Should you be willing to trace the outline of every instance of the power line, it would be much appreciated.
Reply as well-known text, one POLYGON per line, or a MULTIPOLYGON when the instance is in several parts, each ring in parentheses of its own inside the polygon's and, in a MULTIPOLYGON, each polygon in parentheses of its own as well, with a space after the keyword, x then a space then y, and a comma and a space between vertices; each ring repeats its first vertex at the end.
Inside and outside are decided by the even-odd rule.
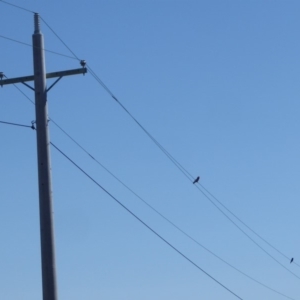
MULTIPOLYGON (((64 42, 55 32, 41 16, 40 17, 45 24, 52 32, 64 45, 73 55, 74 57, 66 55, 53 51, 45 49, 42 49, 45 51, 51 53, 69 58, 74 59, 80 60, 74 53, 64 42)), ((20 9, 34 14, 37 13, 28 9, 11 3, 3 0, 0 0, 1 3, 20 9)), ((18 43, 31 47, 34 47, 31 45, 26 43, 10 38, 0 35, 0 37, 18 43)))
MULTIPOLYGON (((165 149, 154 139, 152 135, 150 135, 148 131, 140 124, 122 104, 111 92, 112 97, 118 102, 118 103, 131 117, 145 132, 164 152, 164 153, 168 155, 169 153, 165 151, 165 149)), ((78 60, 79 60, 74 53, 63 41, 63 40, 59 38, 59 37, 43 19, 44 22, 52 31, 59 39, 78 60)), ((0 121, 0 123, 12 125, 17 126, 28 127, 34 129, 33 125, 31 126, 13 123, 8 122, 0 121)), ((34 13, 34 12, 21 7, 7 2, 2 0, 0 0, 2 2, 7 4, 18 8, 29 12, 34 13)), ((51 52, 56 54, 63 55, 52 51, 50 51, 45 49, 45 51, 51 52)), ((15 40, 10 39, 10 40, 21 43, 25 45, 29 45, 15 40)), ((164 240, 163 238, 159 236, 155 231, 154 233, 164 240)), ((57 147, 52 144, 56 149, 57 147)), ((169 158, 173 158, 171 155, 169 158)), ((178 163, 176 160, 175 161, 178 165, 178 163)), ((179 166, 181 167, 180 163, 179 166)), ((150 228, 149 228, 150 230, 152 229, 150 228)), ((96 75, 94 72, 93 73, 96 75)), ((106 85, 105 87, 107 88, 106 85)), ((60 151, 59 148, 58 150, 60 151)), ((102 186, 101 188, 103 189, 102 186)), ((129 212, 131 213, 130 210, 129 212)), ((235 214, 234 216, 236 217, 235 214)), ((241 221, 240 218, 239 220, 241 221)), ((243 222, 242 223, 245 225, 243 222)), ((179 253, 181 254, 180 251, 179 253)), ((2 35, 1 37, 3 37, 2 35)), ((8 37, 7 39, 9 39, 8 37)), ((63 56, 65 56, 64 54, 63 56)), ((69 57, 68 55, 67 57, 69 57)), ((72 58, 71 56, 70 58, 72 58)), ((126 208, 125 206, 124 208, 126 208)), ((146 225, 145 223, 144 225, 146 225)), ((170 246, 172 246, 171 244, 170 246)))
MULTIPOLYGON (((263 241, 280 254, 285 258, 289 260, 289 262, 291 258, 286 255, 278 249, 275 247, 260 235, 256 232, 249 226, 243 221, 235 214, 230 210, 220 201, 210 192, 200 183, 198 184, 212 197, 226 210, 232 215, 241 223, 253 233, 263 241)), ((299 267, 300 267, 300 265, 293 261, 293 263, 299 267)))
POLYGON ((149 230, 153 233, 170 247, 184 258, 207 276, 213 280, 237 298, 242 300, 242 298, 240 297, 235 293, 220 282, 208 273, 195 263, 169 242, 147 224, 135 214, 130 210, 115 197, 109 192, 78 165, 68 156, 63 152, 56 146, 51 142, 49 143, 68 160, 79 170, 95 184, 101 189, 111 198, 116 202, 124 209, 149 230))
MULTIPOLYGON (((0 34, 0 38, 1 38, 21 44, 29 47, 34 48, 34 46, 30 44, 14 39, 1 35, 0 34)), ((49 53, 64 57, 72 59, 76 59, 77 61, 77 58, 57 52, 50 50, 44 48, 43 50, 49 53)))
POLYGON ((16 84, 15 84, 12 85, 21 93, 34 105, 36 104, 21 90, 16 84))
MULTIPOLYGON (((92 69, 89 65, 87 65, 87 69, 89 70, 91 74, 96 80, 110 95, 136 123, 147 135, 164 153, 191 182, 193 178, 193 176, 171 155, 149 132, 148 132, 126 108, 117 98, 112 92, 99 77, 92 69)), ((41 17, 41 18, 46 25, 53 33, 59 40, 69 51, 73 56, 74 59, 80 60, 73 50, 65 43, 46 21, 41 17)))
POLYGON ((27 125, 20 124, 16 123, 1 121, 0 122, 2 124, 11 125, 21 127, 26 127, 28 128, 35 129, 33 123, 31 126, 27 125))
MULTIPOLYGON (((178 169, 186 177, 191 181, 192 181, 194 177, 165 149, 141 124, 126 108, 109 89, 103 82, 89 66, 88 68, 91 74, 101 85, 111 96, 122 108, 133 120, 146 134, 156 145, 168 158, 178 169)), ((280 254, 286 258, 290 261, 290 257, 284 254, 279 250, 263 238, 252 229, 235 214, 230 210, 221 202, 215 197, 201 184, 200 184, 203 189, 207 192, 224 208, 230 213, 239 221, 250 230, 257 236, 280 254)), ((292 272, 283 265, 264 249, 258 244, 247 234, 229 217, 218 207, 214 203, 209 197, 199 189, 203 194, 211 203, 215 205, 217 209, 249 238, 253 242, 262 250, 271 257, 278 263, 298 278, 300 279, 296 274, 292 272)), ((295 265, 300 266, 296 262, 295 265)))
MULTIPOLYGON (((192 181, 194 177, 165 149, 137 120, 126 108, 117 98, 103 82, 89 66, 87 67, 91 74, 111 96, 122 108, 134 121, 146 134, 156 145, 171 161, 188 180, 192 181)), ((214 203, 209 197, 198 188, 202 193, 221 213, 229 220, 243 233, 255 244, 269 256, 278 263, 284 268, 295 276, 300 279, 300 277, 298 276, 283 265, 256 242, 243 230, 227 215, 217 206, 214 203)), ((200 184, 213 198, 237 219, 245 226, 249 229, 261 239, 274 249, 279 253, 289 260, 291 259, 273 246, 253 230, 244 222, 239 218, 232 212, 206 189, 204 187, 202 184, 200 184)), ((94 157, 89 154, 92 158, 94 157)), ((297 266, 299 265, 295 263, 297 266)))
POLYGON ((114 178, 128 190, 139 199, 152 210, 175 228, 184 235, 203 249, 230 267, 235 270, 249 279, 266 288, 288 299, 296 300, 270 287, 250 276, 226 261, 216 254, 203 245, 198 241, 190 235, 183 230, 173 222, 166 217, 146 201, 123 182, 108 169, 101 163, 92 155, 81 145, 72 137, 60 126, 51 118, 51 122, 60 130, 80 148, 91 158, 100 166, 114 178))
MULTIPOLYGON (((220 211, 233 225, 237 228, 260 249, 277 263, 286 270, 297 278, 300 279, 300 277, 296 274, 290 270, 281 263, 272 255, 261 246, 250 236, 238 225, 219 207, 197 186, 196 186, 199 191, 220 211)), ((101 164, 89 153, 78 143, 57 124, 54 124, 58 127, 74 142, 85 152, 94 160, 104 168, 108 170, 101 164)), ((183 231, 174 224, 177 229, 181 231, 183 231)), ((147 202, 146 205, 150 206, 147 202)), ((163 215, 162 218, 166 219, 163 215)), ((141 201, 145 202, 143 199, 141 201)), ((168 219, 168 222, 173 223, 169 221, 168 219)), ((116 178, 114 175, 113 176, 116 178)), ((161 215, 159 212, 158 213, 161 215)))
POLYGON ((122 108, 133 120, 144 132, 155 144, 171 161, 183 174, 191 183, 193 179, 193 177, 176 159, 158 142, 141 124, 126 108, 118 99, 112 92, 97 75, 91 68, 92 67, 88 66, 87 67, 91 74, 94 78, 111 96, 122 108))
MULTIPOLYGON (((91 74, 97 81, 110 95, 121 107, 134 121, 146 134, 156 145, 167 157, 185 176, 188 180, 192 181, 194 177, 165 149, 137 120, 126 108, 117 98, 112 92, 89 66, 87 67, 91 74)), ((227 215, 201 190, 198 188, 199 191, 229 220, 238 228, 253 242, 262 250, 275 261, 295 276, 300 279, 296 274, 292 272, 283 265, 270 254, 256 242, 247 234, 227 215)), ((48 27, 63 44, 67 49, 71 52, 75 59, 80 60, 76 55, 66 44, 47 23, 43 20, 48 27)), ((245 226, 250 229, 250 227, 243 222, 234 214, 222 204, 221 205, 240 221, 245 226)), ((261 238, 258 234, 257 234, 251 229, 251 231, 261 238)), ((290 259, 285 254, 284 257, 290 259)), ((278 249, 277 252, 282 254, 278 249)), ((218 199, 217 202, 221 203, 218 199)), ((272 248, 276 249, 273 245, 272 248)), ((267 242, 269 245, 271 244, 267 242)))
MULTIPOLYGON (((87 67, 91 74, 97 81, 110 95, 121 107, 146 134, 155 144, 167 157, 177 168, 191 183, 194 177, 166 150, 141 124, 127 109, 117 98, 96 74, 89 66, 87 67)), ((227 215, 204 193, 199 189, 208 200, 233 224, 264 252, 276 262, 285 269, 299 279, 300 277, 291 271, 282 264, 267 251, 250 237, 247 233, 238 226, 235 221, 234 221, 227 215)), ((288 256, 283 256, 289 260, 288 256)), ((233 212, 232 215, 237 216, 233 212)), ((226 206, 222 204, 223 208, 226 206)), ((244 226, 245 224, 243 221, 242 223, 244 226)), ((275 249, 274 245, 271 247, 275 249)), ((251 228, 248 225, 247 228, 251 228)), ((226 208, 228 211, 230 210, 226 208)), ((239 218, 236 219, 240 220, 239 218)), ((281 253, 280 251, 277 252, 281 253)))
MULTIPOLYGON (((99 77, 92 69, 90 66, 86 66, 90 73, 94 78, 121 107, 130 117, 144 132, 154 143, 167 157, 177 168, 191 183, 194 177, 156 140, 145 128, 129 111, 118 99, 108 87, 104 83, 99 77)), ((198 189, 217 209, 233 224, 253 242, 257 246, 266 254, 270 257, 281 266, 289 272, 295 276, 300 279, 300 277, 291 271, 282 264, 274 257, 253 239, 243 230, 238 226, 234 220, 233 220, 224 212, 202 191, 198 187, 198 189)), ((80 60, 76 55, 58 35, 50 26, 50 25, 43 20, 44 22, 53 33, 73 55, 75 59, 80 60)), ((225 209, 228 211, 239 220, 241 220, 227 208, 225 209)), ((244 222, 241 223, 245 226, 244 222)), ((225 205, 221 205, 225 208, 225 205)), ((247 224, 247 228, 251 228, 248 226, 247 224)), ((219 203, 221 201, 217 200, 219 203)), ((281 253, 280 251, 277 252, 281 253)), ((288 258, 287 256, 284 257, 288 258)))
POLYGON ((16 40, 2 35, 0 35, 1 38, 9 40, 17 43, 25 45, 30 47, 34 47, 32 45, 27 43, 16 40))
POLYGON ((290 270, 281 263, 272 255, 261 246, 252 238, 239 226, 219 207, 197 186, 195 187, 213 204, 225 217, 249 239, 266 254, 282 267, 297 278, 300 279, 300 277, 296 274, 290 270))
POLYGON ((67 45, 58 35, 50 26, 41 16, 40 17, 44 23, 52 32, 59 40, 73 55, 74 57, 71 58, 76 58, 79 62, 80 60, 75 54, 67 45))
MULTIPOLYGON (((88 69, 93 77, 98 81, 101 85, 111 96, 122 108, 133 120, 146 134, 156 145, 168 158, 188 180, 192 181, 194 177, 165 149, 141 124, 126 108, 117 98, 89 66, 88 69)), ((243 230, 227 215, 204 193, 198 187, 198 189, 226 218, 230 221, 243 233, 255 244, 269 256, 278 263, 284 268, 295 276, 300 279, 300 277, 298 276, 287 268, 276 259, 256 242, 243 230)), ((290 261, 290 258, 284 254, 259 235, 244 222, 231 211, 222 203, 215 197, 201 184, 200 184, 203 189, 207 192, 224 208, 230 213, 239 221, 250 230, 257 236, 266 243, 290 261)), ((296 262, 295 265, 300 266, 296 262)))
MULTIPOLYGON (((123 182, 118 178, 102 164, 82 146, 73 138, 56 122, 51 118, 48 119, 69 138, 80 148, 91 158, 112 176, 127 189, 139 199, 146 205, 155 212, 166 221, 179 231, 184 235, 215 257, 235 270, 246 277, 264 287, 286 298, 294 300, 294 299, 270 287, 250 276, 245 273, 232 265, 214 253, 206 247, 179 227, 173 222, 166 217, 136 193, 123 182)), ((34 104, 34 102, 24 93, 15 85, 15 86, 30 102, 34 104)), ((32 126, 25 126, 32 128, 32 126)))
MULTIPOLYGON (((34 101, 31 100, 19 87, 15 84, 12 85, 15 87, 22 95, 23 93, 23 97, 24 95, 27 99, 28 100, 34 105, 35 105, 34 101)), ((4 77, 8 79, 10 79, 5 75, 3 74, 4 77)))
MULTIPOLYGON (((118 99, 99 77, 92 69, 88 64, 87 68, 91 74, 96 80, 110 95, 127 113, 136 123, 148 136, 160 149, 160 150, 164 152, 168 157, 180 170, 191 182, 193 177, 178 161, 177 161, 146 129, 141 125, 118 99)), ((75 53, 59 36, 45 20, 41 17, 41 18, 46 25, 53 33, 59 40, 69 51, 73 56, 72 58, 80 61, 79 57, 75 54, 75 53)))
MULTIPOLYGON (((251 280, 271 291, 280 295, 288 299, 295 300, 295 299, 288 296, 272 288, 250 276, 234 266, 226 261, 203 245, 198 241, 179 227, 174 223, 157 210, 141 197, 137 194, 118 178, 111 172, 93 156, 74 139, 60 126, 52 119, 49 120, 53 123, 68 137, 79 147, 87 154, 98 164, 103 168, 120 183, 139 199, 146 205, 155 212, 166 221, 183 234, 199 246, 218 259, 230 267, 246 277, 251 280)), ((30 129, 35 129, 33 125, 31 126, 19 124, 8 122, 0 121, 0 123, 25 127, 32 128, 30 129)), ((15 86, 30 102, 34 104, 27 95, 22 92, 17 86, 15 86)))
POLYGON ((36 13, 26 8, 19 6, 3 0, 0 0, 2 3, 7 5, 12 6, 21 10, 26 11, 32 13, 36 13))

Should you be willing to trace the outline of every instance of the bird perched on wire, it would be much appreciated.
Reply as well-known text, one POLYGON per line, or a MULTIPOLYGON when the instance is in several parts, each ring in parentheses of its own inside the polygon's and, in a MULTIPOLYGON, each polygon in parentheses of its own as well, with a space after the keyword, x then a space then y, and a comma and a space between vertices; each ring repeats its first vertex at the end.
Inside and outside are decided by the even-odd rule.
POLYGON ((295 258, 291 258, 290 263, 292 263, 294 259, 295 258))
POLYGON ((200 176, 198 176, 193 182, 194 185, 196 183, 199 182, 200 178, 200 176))

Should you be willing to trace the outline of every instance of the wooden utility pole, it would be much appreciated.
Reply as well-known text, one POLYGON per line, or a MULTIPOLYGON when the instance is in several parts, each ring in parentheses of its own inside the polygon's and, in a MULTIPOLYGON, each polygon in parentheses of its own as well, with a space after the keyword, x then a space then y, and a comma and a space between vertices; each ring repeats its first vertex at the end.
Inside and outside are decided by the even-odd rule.
POLYGON ((40 224, 41 250, 42 279, 43 289, 43 300, 57 300, 56 266, 55 261, 54 226, 53 218, 52 195, 50 156, 50 149, 48 120, 47 93, 63 76, 79 74, 85 74, 87 71, 82 62, 83 67, 78 69, 62 71, 46 74, 44 54, 44 47, 43 36, 40 30, 40 19, 38 14, 34 14, 33 53, 34 75, 3 80, 1 77, 0 84, 1 86, 9 84, 22 83, 33 90, 35 94, 37 145, 38 174, 39 196, 40 224), (47 89, 46 78, 59 78, 47 89), (27 84, 28 81, 34 81, 34 88, 27 84))

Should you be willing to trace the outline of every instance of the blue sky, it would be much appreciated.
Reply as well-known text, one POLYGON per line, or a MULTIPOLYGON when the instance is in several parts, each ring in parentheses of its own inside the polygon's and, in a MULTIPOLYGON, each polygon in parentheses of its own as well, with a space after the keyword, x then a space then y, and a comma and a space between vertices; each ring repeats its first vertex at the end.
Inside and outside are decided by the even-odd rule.
MULTIPOLYGON (((11 3, 36 11, 80 59, 84 59, 135 118, 195 177, 200 176, 200 183, 247 224, 282 252, 300 262, 299 219, 300 174, 299 111, 299 96, 300 44, 298 40, 300 3, 296 1, 165 1, 161 0, 121 1, 54 1, 50 2, 15 0, 11 3)), ((52 147, 51 149, 57 271, 59 299, 144 299, 236 299, 232 295, 175 252, 123 209, 81 173, 52 147)), ((49 116, 111 172, 157 210, 215 254, 256 280, 294 299, 300 299, 299 279, 275 262, 227 220, 167 158, 89 73, 85 76, 64 77, 48 94, 49 116)), ((1 298, 8 300, 41 299, 41 280, 36 152, 36 136, 33 130, 0 124, 1 145, 0 150, 0 232, 1 236, 0 261, 1 298)), ((50 140, 69 156, 113 195, 168 241, 207 272, 243 299, 288 299, 263 287, 232 269, 186 237, 152 211, 72 142, 56 125, 50 122, 50 140)), ((30 45, 33 31, 33 14, 0 2, 1 33, 0 44, 1 51, 0 68, 8 78, 32 75, 32 48, 3 38, 4 36, 30 45)), ((33 105, 13 86, 4 86, 0 91, 0 120, 30 125, 35 118, 33 105)), ((79 68, 78 60, 46 52, 46 72, 79 68)), ((239 223, 246 233, 285 267, 300 277, 299 267, 281 256, 239 223)), ((69 56, 73 56, 42 21, 45 48, 69 56)), ((17 85, 32 101, 34 96, 30 89, 17 85)))

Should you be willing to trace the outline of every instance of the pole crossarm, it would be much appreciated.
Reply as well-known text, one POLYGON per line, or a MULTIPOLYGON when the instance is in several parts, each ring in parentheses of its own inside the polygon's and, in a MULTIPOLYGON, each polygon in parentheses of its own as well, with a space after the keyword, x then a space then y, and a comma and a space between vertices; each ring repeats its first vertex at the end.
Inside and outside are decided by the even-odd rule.
MULTIPOLYGON (((72 75, 85 74, 87 73, 87 68, 79 68, 77 69, 76 69, 61 71, 49 73, 46 74, 46 78, 48 79, 52 78, 68 76, 72 75)), ((23 76, 25 77, 20 77, 1 80, 0 81, 0 86, 11 84, 19 83, 23 83, 29 81, 34 81, 34 76, 23 76)))

